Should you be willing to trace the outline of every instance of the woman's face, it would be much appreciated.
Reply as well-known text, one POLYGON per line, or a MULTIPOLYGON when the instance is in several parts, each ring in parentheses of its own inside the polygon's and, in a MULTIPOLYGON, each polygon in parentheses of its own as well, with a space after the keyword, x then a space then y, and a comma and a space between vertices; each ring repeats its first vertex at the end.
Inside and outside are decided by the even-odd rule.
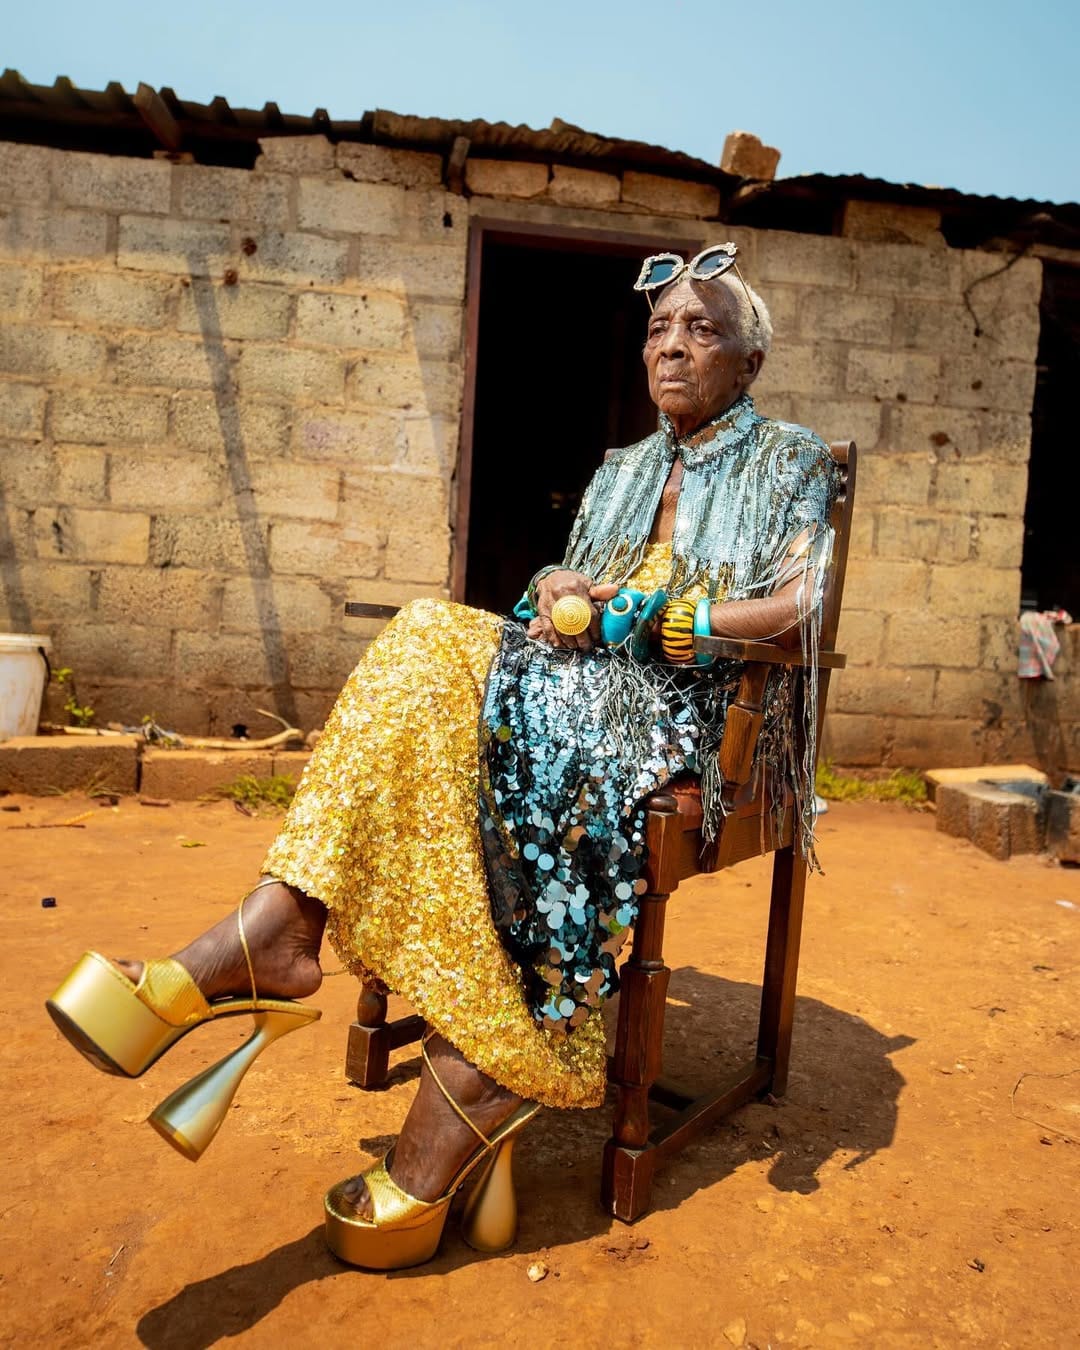
POLYGON ((650 317, 644 351, 650 395, 658 408, 670 417, 681 437, 728 408, 754 380, 763 359, 761 352, 742 353, 735 329, 737 308, 735 299, 725 285, 684 279, 665 290, 650 317))

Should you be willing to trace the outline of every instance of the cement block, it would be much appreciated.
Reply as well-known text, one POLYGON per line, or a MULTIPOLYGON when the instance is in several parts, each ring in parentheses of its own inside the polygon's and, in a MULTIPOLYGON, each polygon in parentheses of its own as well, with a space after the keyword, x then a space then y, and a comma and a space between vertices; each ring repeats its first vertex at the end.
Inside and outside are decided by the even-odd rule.
POLYGON ((99 787, 122 793, 133 793, 137 787, 140 738, 116 736, 58 736, 14 737, 0 744, 0 788, 35 795, 50 795, 56 791, 76 792, 99 787))
POLYGON ((627 170, 623 175, 621 195, 622 202, 642 207, 661 215, 686 216, 704 218, 715 217, 719 210, 719 190, 709 185, 627 170))
POLYGON ((28 440, 39 440, 43 436, 46 395, 45 389, 33 385, 0 380, 0 436, 28 440))
POLYGON ((944 240, 940 232, 941 212, 933 208, 872 201, 849 200, 845 205, 841 232, 846 237, 881 243, 918 244, 933 247, 944 247, 944 240))
POLYGON ((344 524, 287 522, 274 523, 271 530, 270 553, 271 566, 275 574, 295 574, 328 577, 377 575, 382 552, 380 537, 374 526, 352 523, 351 519, 344 524))
POLYGON ((253 173, 248 170, 200 165, 180 165, 173 169, 180 215, 214 221, 250 222, 260 225, 285 228, 289 222, 289 184, 286 178, 253 173))
POLYGON ((349 249, 348 241, 322 238, 312 234, 287 231, 273 231, 264 229, 259 231, 254 253, 240 255, 239 268, 242 283, 247 278, 280 284, 306 287, 311 284, 341 285, 346 278, 349 249))
POLYGON ((443 159, 440 154, 426 153, 358 143, 342 142, 336 146, 336 161, 339 168, 356 180, 396 184, 408 188, 426 187, 437 188, 442 185, 443 159))
POLYGON ((1005 861, 1014 854, 1040 852, 1044 845, 1044 824, 1038 803, 1034 798, 977 782, 958 782, 939 785, 936 794, 936 825, 940 832, 967 839, 994 858, 1005 861))
POLYGON ((215 338, 220 335, 226 338, 278 340, 287 337, 291 310, 291 296, 278 286, 265 285, 245 279, 244 284, 191 287, 181 290, 177 319, 177 331, 215 338))
POLYGON ((229 452, 234 454, 236 447, 230 442, 235 428, 238 433, 245 455, 252 460, 283 454, 288 446, 291 423, 289 406, 274 402, 257 400, 230 400, 226 414, 211 393, 181 391, 172 402, 172 430, 177 445, 185 449, 203 451, 220 457, 225 446, 226 434, 230 437, 229 452))
POLYGON ((306 136, 283 136, 260 139, 260 155, 255 169, 259 172, 278 172, 290 174, 305 172, 328 170, 334 166, 334 148, 326 137, 321 135, 306 136))
POLYGON ((54 313, 59 317, 100 327, 158 329, 164 326, 167 317, 166 309, 175 281, 140 274, 132 275, 114 272, 71 271, 58 273, 54 279, 53 303, 54 313))
POLYGON ((774 178, 781 155, 780 149, 764 144, 754 133, 738 130, 727 134, 721 156, 720 166, 723 171, 746 178, 770 181, 774 178))
POLYGON ((128 334, 120 340, 115 349, 114 364, 117 385, 162 386, 168 389, 209 387, 214 381, 218 367, 203 341, 194 337, 189 339, 139 334, 128 334))
POLYGON ((352 274, 359 285, 415 299, 422 298, 463 301, 465 292, 466 254, 464 247, 434 243, 414 243, 365 235, 354 244, 352 274))
POLYGON ((304 459, 333 461, 345 464, 370 466, 391 464, 401 458, 405 448, 402 415, 393 412, 343 411, 316 408, 298 410, 295 422, 295 453, 304 459))
POLYGON ((386 579, 433 583, 440 585, 445 582, 449 566, 451 539, 447 525, 432 523, 425 529, 390 529, 384 568, 386 579))
POLYGON ((849 354, 846 384, 848 392, 888 399, 901 399, 911 403, 932 404, 938 399, 940 384, 940 360, 936 355, 881 350, 874 348, 852 348, 849 354))
POLYGON ((0 147, 0 180, 3 184, 5 197, 10 201, 43 204, 48 200, 50 185, 49 181, 50 169, 54 159, 61 159, 62 153, 47 148, 5 141, 0 147))
POLYGON ((1047 810, 1046 840, 1048 852, 1060 862, 1080 864, 1080 794, 1056 791, 1049 791, 1046 798, 1047 810))
POLYGON ((0 310, 6 317, 18 319, 36 319, 41 306, 44 293, 44 273, 40 267, 0 266, 0 310))
POLYGON ((548 191, 551 199, 563 205, 585 207, 604 207, 618 202, 620 194, 620 180, 617 175, 563 165, 554 165, 552 171, 552 176, 548 191))
POLYGON ((260 393, 327 403, 343 403, 345 387, 345 359, 336 352, 268 346, 245 346, 241 352, 237 370, 240 389, 243 394, 260 393))
POLYGON ((244 774, 264 778, 273 774, 274 755, 269 751, 245 751, 169 750, 150 748, 143 755, 140 793, 145 796, 177 800, 193 800, 217 794, 244 774))
POLYGON ((297 341, 330 345, 347 349, 382 349, 401 350, 404 341, 406 328, 405 308, 399 298, 379 294, 349 295, 308 292, 298 296, 296 328, 297 341))
POLYGON ((473 158, 466 161, 465 180, 467 188, 473 195, 491 197, 531 198, 541 194, 548 188, 549 170, 546 164, 473 158))
POLYGON ((233 256, 228 225, 207 224, 164 218, 158 219, 139 216, 120 216, 117 254, 117 264, 119 268, 191 276, 218 276, 231 264, 233 256))
POLYGON ((73 328, 7 324, 0 328, 0 371, 23 376, 56 376, 79 380, 92 380, 102 375, 107 354, 105 339, 99 335, 81 332, 73 328))
POLYGON ((58 440, 88 444, 157 444, 165 439, 167 429, 169 400, 166 394, 115 393, 100 388, 92 390, 61 390, 52 395, 52 433, 58 440))
POLYGON ((934 801, 939 787, 984 781, 994 782, 1027 781, 1045 786, 1048 782, 1047 775, 1040 770, 1024 763, 1010 763, 963 767, 933 768, 925 770, 923 776, 927 785, 929 800, 934 801))
POLYGON ((93 207, 101 210, 164 214, 169 210, 172 167, 167 162, 119 156, 66 151, 53 158, 50 175, 53 199, 73 205, 93 207))
POLYGON ((104 213, 69 211, 27 205, 16 206, 0 216, 0 255, 13 256, 22 262, 31 256, 45 256, 51 262, 104 257, 110 252, 109 241, 110 217, 104 213))
POLYGON ((57 482, 57 502, 67 505, 99 505, 107 499, 107 457, 105 451, 97 448, 80 446, 57 446, 54 451, 58 471, 57 482))
POLYGON ((1032 407, 1037 373, 1033 350, 1028 358, 1016 360, 993 360, 977 355, 949 355, 945 358, 941 384, 941 402, 955 406, 1030 414, 1032 407))
POLYGON ((332 182, 321 178, 302 178, 299 183, 298 222, 301 228, 325 232, 398 236, 401 232, 405 189, 400 186, 382 183, 355 183, 340 179, 332 182))

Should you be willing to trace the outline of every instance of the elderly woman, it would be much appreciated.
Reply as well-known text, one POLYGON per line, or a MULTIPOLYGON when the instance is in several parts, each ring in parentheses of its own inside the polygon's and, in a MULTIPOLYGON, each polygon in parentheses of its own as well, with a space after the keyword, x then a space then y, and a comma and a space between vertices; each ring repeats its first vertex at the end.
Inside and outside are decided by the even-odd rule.
MULTIPOLYGON (((674 254, 646 260, 637 287, 659 295, 649 319, 644 357, 660 430, 637 445, 610 452, 588 488, 562 564, 541 569, 511 620, 442 601, 412 602, 373 642, 342 692, 264 865, 264 877, 237 912, 167 960, 115 961, 87 953, 48 1004, 54 1020, 75 1047, 105 1071, 139 1075, 193 1026, 225 1015, 255 1013, 253 1040, 158 1107, 150 1122, 187 1156, 196 1158, 214 1134, 241 1073, 266 1043, 319 1015, 299 1001, 317 992, 323 931, 349 970, 404 994, 428 1022, 419 1090, 394 1148, 380 1164, 332 1189, 326 1199, 327 1239, 344 1260, 379 1269, 416 1264, 435 1253, 454 1192, 475 1168, 481 1172, 465 1215, 466 1238, 489 1251, 513 1241, 514 1212, 508 1164, 514 1136, 540 1106, 598 1106, 605 1086, 604 1032, 598 1008, 617 985, 616 956, 635 916, 644 859, 641 800, 678 772, 701 775, 707 829, 716 830, 722 806, 716 753, 737 671, 730 663, 705 670, 683 660, 684 629, 693 621, 722 636, 800 641, 814 651, 835 481, 828 448, 808 431, 758 417, 748 393, 770 346, 771 324, 764 304, 733 267, 735 246, 720 244, 686 264, 674 254), (642 614, 635 642, 601 645, 600 612, 622 587, 645 594, 662 588, 651 649, 651 614, 642 614)), ((797 794, 807 846, 812 842, 812 793, 796 763, 782 682, 773 696, 765 745, 797 794)))

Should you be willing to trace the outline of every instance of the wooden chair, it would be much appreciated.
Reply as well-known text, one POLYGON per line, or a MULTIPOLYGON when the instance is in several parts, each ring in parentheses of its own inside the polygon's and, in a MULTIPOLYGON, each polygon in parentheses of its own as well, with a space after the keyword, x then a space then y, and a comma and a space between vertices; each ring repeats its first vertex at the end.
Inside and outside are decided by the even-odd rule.
MULTIPOLYGON (((609 1063, 609 1080, 617 1090, 612 1134, 603 1151, 602 1194, 604 1206, 623 1221, 633 1222, 647 1210, 655 1169, 730 1111, 759 1095, 785 1093, 788 1074, 806 872, 789 793, 779 804, 770 798, 766 785, 751 781, 767 676, 774 666, 805 667, 801 653, 769 643, 702 637, 697 649, 746 662, 737 696, 730 707, 719 753, 728 811, 720 836, 710 848, 704 845, 700 789, 693 778, 678 779, 646 800, 647 892, 641 897, 629 959, 622 966, 615 1051, 609 1063), (667 900, 683 879, 771 852, 774 858, 756 1056, 733 1075, 696 1099, 661 1077, 665 1006, 670 973, 662 954, 667 900), (674 1113, 654 1125, 649 1114, 652 1100, 674 1113)), ((373 1089, 386 1081, 390 1051, 420 1039, 424 1019, 413 1015, 388 1024, 386 995, 379 989, 364 988, 359 997, 356 1021, 350 1028, 345 1075, 356 1085, 373 1089)), ((843 668, 846 658, 834 650, 845 578, 856 469, 855 443, 845 442, 830 446, 843 482, 832 516, 837 539, 825 590, 818 673, 818 732, 824 715, 831 669, 843 668)), ((355 617, 391 618, 394 607, 347 603, 345 612, 355 617)), ((804 698, 803 677, 796 681, 796 699, 804 698)))

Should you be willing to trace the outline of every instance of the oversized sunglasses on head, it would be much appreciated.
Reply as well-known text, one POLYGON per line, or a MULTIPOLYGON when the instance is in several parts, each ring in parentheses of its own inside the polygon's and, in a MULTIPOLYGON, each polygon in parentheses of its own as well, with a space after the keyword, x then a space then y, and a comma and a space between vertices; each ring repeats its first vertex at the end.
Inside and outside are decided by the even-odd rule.
POLYGON ((737 246, 732 241, 707 247, 688 262, 675 253, 664 253, 647 257, 633 289, 645 292, 651 309, 653 305, 650 291, 666 286, 686 275, 695 280, 709 280, 717 278, 733 268, 746 294, 755 318, 760 318, 749 289, 736 263, 737 246))

